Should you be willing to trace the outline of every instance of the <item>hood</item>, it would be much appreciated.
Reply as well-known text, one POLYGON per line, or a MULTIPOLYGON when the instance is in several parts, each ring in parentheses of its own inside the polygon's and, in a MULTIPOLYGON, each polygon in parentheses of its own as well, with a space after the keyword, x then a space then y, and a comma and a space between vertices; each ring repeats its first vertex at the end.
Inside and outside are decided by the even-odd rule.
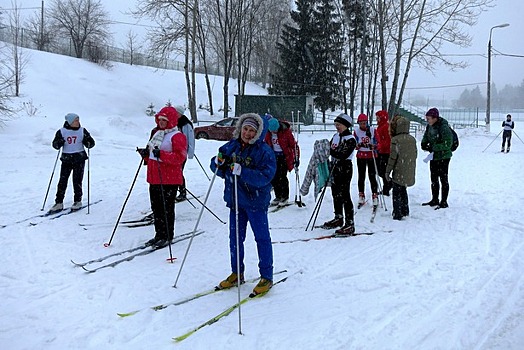
POLYGON ((167 129, 171 129, 177 126, 178 121, 179 117, 179 114, 175 108, 171 106, 166 106, 168 107, 163 107, 155 116, 155 121, 158 127, 159 123, 159 117, 162 116, 167 117, 168 121, 166 128, 167 129))
POLYGON ((410 121, 406 118, 401 116, 395 118, 395 125, 394 129, 392 126, 392 130, 394 130, 394 134, 392 135, 405 134, 409 134, 410 125, 410 121))
POLYGON ((262 117, 255 113, 247 113, 241 115, 238 120, 233 134, 233 139, 238 139, 241 134, 242 125, 245 119, 249 117, 253 118, 258 122, 259 127, 255 136, 250 142, 251 145, 258 141, 263 141, 268 129, 268 124, 269 117, 262 117))
POLYGON ((387 123, 389 119, 389 117, 387 111, 383 110, 376 111, 377 123, 379 126, 387 123))

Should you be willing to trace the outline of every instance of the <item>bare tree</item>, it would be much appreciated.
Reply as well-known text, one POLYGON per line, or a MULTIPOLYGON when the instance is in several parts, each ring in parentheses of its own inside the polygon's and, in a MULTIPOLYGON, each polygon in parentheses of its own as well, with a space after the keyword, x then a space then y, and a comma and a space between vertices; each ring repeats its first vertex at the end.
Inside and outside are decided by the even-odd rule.
POLYGON ((50 9, 46 11, 47 15, 50 19, 52 28, 54 28, 57 33, 69 38, 74 48, 75 54, 77 58, 82 58, 84 53, 84 48, 88 42, 94 45, 103 45, 108 42, 111 36, 108 29, 110 22, 108 13, 105 11, 100 0, 53 0, 50 9))
POLYGON ((52 37, 50 25, 44 21, 44 13, 43 8, 38 12, 33 13, 25 22, 27 30, 25 34, 36 46, 37 50, 43 51, 47 51, 51 43, 51 39, 52 37))
POLYGON ((393 114, 401 103, 411 67, 416 64, 432 73, 442 65, 454 70, 465 67, 465 63, 461 61, 453 61, 447 56, 443 55, 441 51, 445 44, 456 45, 460 47, 470 46, 471 38, 464 30, 464 26, 474 26, 480 13, 492 5, 494 0, 378 0, 374 4, 381 5, 374 7, 379 11, 378 16, 381 25, 386 29, 378 34, 384 36, 378 40, 383 41, 385 46, 380 49, 382 62, 381 79, 383 98, 382 106, 387 105, 389 113, 393 114), (384 92, 386 81, 385 70, 392 76, 389 100, 388 102, 384 92), (388 62, 386 56, 388 52, 393 53, 391 61, 388 62))
POLYGON ((142 47, 137 43, 137 39, 138 35, 130 30, 129 30, 126 35, 126 47, 130 54, 130 65, 136 64, 135 63, 135 53, 139 51, 142 47))
POLYGON ((22 33, 23 28, 21 27, 20 8, 16 1, 11 2, 12 10, 8 15, 11 31, 11 40, 12 44, 9 50, 10 54, 11 68, 14 86, 14 94, 17 98, 20 94, 20 87, 23 80, 24 73, 24 68, 27 63, 27 59, 21 47, 22 33))

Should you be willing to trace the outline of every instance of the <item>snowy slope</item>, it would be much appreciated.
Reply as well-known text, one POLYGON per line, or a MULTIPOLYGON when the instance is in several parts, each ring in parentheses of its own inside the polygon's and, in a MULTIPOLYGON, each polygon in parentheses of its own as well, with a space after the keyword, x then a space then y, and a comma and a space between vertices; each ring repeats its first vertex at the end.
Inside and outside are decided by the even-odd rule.
MULTIPOLYGON (((409 189, 411 216, 399 223, 391 219, 391 199, 386 197, 387 211, 381 208, 373 225, 369 223, 370 207, 364 207, 355 215, 357 231, 376 231, 375 235, 274 245, 275 270, 302 271, 275 287, 269 294, 241 306, 241 336, 237 311, 175 345, 171 338, 183 334, 237 302, 237 290, 224 291, 160 311, 150 311, 149 306, 179 300, 212 287, 229 274, 227 226, 205 211, 199 225, 206 233, 195 238, 175 289, 174 285, 188 241, 172 245, 175 264, 167 263, 168 248, 89 275, 69 261, 83 261, 135 246, 154 236, 151 227, 117 229, 110 247, 103 246, 109 239, 140 162, 134 148, 144 145, 154 121, 143 112, 151 101, 158 109, 169 99, 175 104, 184 103, 186 96, 183 72, 165 72, 116 64, 110 71, 80 60, 32 51, 21 98, 13 102, 18 106, 29 101, 39 108, 36 116, 27 116, 23 109, 0 133, 2 169, 0 187, 0 212, 2 259, 0 266, 0 342, 2 349, 169 349, 175 347, 185 349, 521 349, 524 343, 524 242, 521 209, 524 199, 519 183, 524 168, 523 143, 514 137, 511 154, 499 154, 499 139, 482 152, 497 135, 500 116, 495 116, 491 135, 481 130, 458 130, 462 143, 451 161, 449 209, 436 211, 419 205, 430 198, 428 165, 422 162, 426 154, 419 150, 416 185, 409 189), (57 153, 49 144, 67 112, 76 112, 98 143, 91 153, 89 168, 90 201, 103 200, 87 210, 53 220, 42 220, 35 226, 14 222, 40 213, 57 153), (146 308, 132 317, 120 318, 117 313, 146 308)), ((270 216, 273 241, 324 235, 324 230, 304 231, 316 202, 311 194, 303 199, 307 207, 291 206, 270 216)), ((122 218, 141 217, 149 208, 145 169, 141 169, 122 218)), ((203 199, 211 184, 195 159, 185 165, 189 190, 203 199)), ((177 205, 177 235, 192 231, 201 209, 195 200, 196 209, 186 202, 177 205)), ((222 200, 223 183, 218 179, 212 186, 207 206, 225 222, 229 215, 222 200)), ((213 177, 207 165, 222 142, 198 140, 196 153, 209 177, 213 177)), ((332 137, 330 133, 300 134, 303 178, 315 139, 332 137)), ((246 277, 258 277, 255 242, 249 234, 246 244, 246 277)), ((332 219, 332 203, 329 189, 316 223, 332 219)), ((57 167, 45 209, 53 204, 58 173, 57 167)), ((221 81, 215 78, 215 104, 220 103, 221 81)), ((199 103, 205 103, 204 84, 198 83, 199 103)), ((250 293, 253 283, 241 287, 242 297, 250 293)), ((294 174, 290 174, 292 198, 295 194, 294 174)), ((69 185, 65 204, 71 204, 72 193, 69 185)), ((352 184, 354 200, 357 193, 355 177, 352 184)), ((83 185, 87 200, 87 170, 83 185)), ((201 113, 201 120, 217 119, 201 113)), ((250 85, 250 94, 261 90, 250 85)))

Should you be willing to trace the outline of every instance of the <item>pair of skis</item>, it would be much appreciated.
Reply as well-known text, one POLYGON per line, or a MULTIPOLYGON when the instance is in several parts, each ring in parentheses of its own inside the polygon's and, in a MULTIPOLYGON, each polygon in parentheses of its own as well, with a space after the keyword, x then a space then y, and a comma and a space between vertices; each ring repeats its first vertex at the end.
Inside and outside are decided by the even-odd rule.
MULTIPOLYGON (((114 267, 124 262, 133 260, 135 257, 147 255, 152 253, 165 247, 161 247, 149 246, 143 243, 142 245, 128 249, 117 252, 104 256, 87 261, 83 262, 76 262, 72 260, 71 261, 74 265, 81 268, 88 273, 93 273, 97 271, 105 268, 114 267), (130 254, 124 257, 106 264, 91 268, 90 266, 97 263, 101 263, 111 258, 126 254, 130 254)), ((205 232, 201 230, 194 233, 192 232, 186 233, 176 237, 172 244, 173 244, 189 239, 193 234, 197 236, 205 232)))

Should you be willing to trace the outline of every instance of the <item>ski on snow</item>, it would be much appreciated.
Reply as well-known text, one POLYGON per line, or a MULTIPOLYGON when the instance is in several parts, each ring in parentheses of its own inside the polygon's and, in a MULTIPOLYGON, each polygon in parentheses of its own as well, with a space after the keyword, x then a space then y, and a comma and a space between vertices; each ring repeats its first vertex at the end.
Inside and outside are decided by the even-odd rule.
POLYGON ((289 202, 282 205, 280 205, 274 206, 269 208, 268 212, 270 213, 274 213, 279 211, 287 207, 296 204, 293 202, 289 202))
MULTIPOLYGON (((134 315, 142 311, 151 309, 149 310, 159 311, 164 309, 170 306, 178 306, 186 303, 217 292, 234 289, 233 288, 225 289, 218 289, 214 288, 207 290, 179 300, 165 303, 146 308, 133 311, 125 313, 117 313, 118 316, 122 317, 126 317, 134 315)), ((257 277, 251 279, 245 280, 245 283, 251 283, 255 282, 261 278, 257 277)), ((274 276, 287 272, 287 270, 283 270, 278 272, 274 273, 274 276)))
MULTIPOLYGON (((143 243, 142 245, 135 247, 110 254, 102 257, 79 263, 72 260, 71 261, 75 266, 80 267, 88 273, 92 273, 105 268, 114 267, 119 264, 124 262, 133 260, 135 257, 140 256, 147 255, 152 253, 165 247, 159 247, 147 246, 143 243), (139 252, 132 254, 118 260, 116 260, 110 263, 93 268, 85 267, 95 263, 103 262, 108 259, 113 257, 130 253, 137 252, 135 251, 139 251, 139 252)), ((176 237, 172 244, 173 244, 189 239, 193 235, 193 231, 189 233, 186 233, 176 237)), ((194 236, 197 236, 205 232, 203 231, 198 231, 194 233, 194 236)))
MULTIPOLYGON (((10 224, 6 224, 0 225, 0 228, 4 228, 8 226, 23 223, 35 219, 43 218, 46 219, 53 220, 66 215, 74 213, 87 207, 88 205, 83 205, 80 209, 72 211, 70 207, 58 212, 48 212, 41 214, 36 215, 23 219, 17 221, 10 224)), ((44 221, 41 220, 37 222, 30 222, 30 226, 34 226, 44 221)), ((99 200, 89 204, 91 206, 97 204, 103 200, 99 200)))
MULTIPOLYGON (((256 295, 251 294, 223 311, 219 314, 213 317, 191 330, 186 333, 179 336, 172 338, 176 342, 180 342, 184 340, 190 336, 206 326, 212 325, 230 314, 240 306, 246 303, 251 300, 259 298, 267 294, 268 292, 256 295)), ((302 272, 298 271, 279 280, 273 283, 273 287, 280 283, 285 282, 288 278, 302 272)))
POLYGON ((375 218, 377 213, 378 205, 373 205, 372 212, 370 220, 370 223, 374 223, 375 218))
POLYGON ((368 235, 367 236, 375 234, 377 232, 391 233, 393 231, 389 230, 384 230, 382 231, 359 232, 356 232, 352 234, 343 235, 335 234, 331 234, 319 236, 302 238, 297 238, 289 240, 276 241, 272 241, 272 244, 280 244, 300 242, 306 242, 316 240, 321 240, 337 238, 346 238, 359 236, 368 235))

